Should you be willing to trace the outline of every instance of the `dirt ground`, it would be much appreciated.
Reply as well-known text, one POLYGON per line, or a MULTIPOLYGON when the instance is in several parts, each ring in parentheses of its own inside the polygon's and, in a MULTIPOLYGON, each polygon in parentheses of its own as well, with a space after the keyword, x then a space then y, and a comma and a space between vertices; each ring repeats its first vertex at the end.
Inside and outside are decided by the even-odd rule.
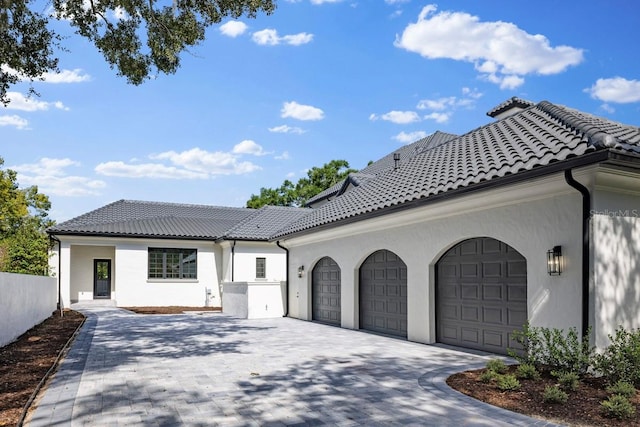
MULTIPOLYGON (((517 391, 505 392, 501 391, 494 385, 481 382, 478 378, 484 369, 455 374, 447 379, 447 384, 453 388, 465 394, 490 404, 534 417, 547 419, 559 423, 574 426, 597 426, 601 427, 614 426, 640 426, 640 396, 636 395, 631 401, 636 406, 636 415, 634 419, 620 420, 603 417, 600 402, 609 397, 604 383, 601 379, 589 378, 582 381, 578 390, 569 393, 569 401, 565 404, 553 404, 545 403, 542 398, 545 387, 557 384, 557 380, 549 375, 543 375, 540 380, 519 380, 522 387, 517 391)), ((509 367, 512 374, 515 370, 515 366, 509 367)))
POLYGON ((47 372, 54 364, 59 353, 84 320, 84 315, 74 311, 66 311, 63 317, 57 312, 43 322, 25 333, 12 343, 0 349, 0 426, 15 426, 20 418, 24 407, 31 395, 47 372))

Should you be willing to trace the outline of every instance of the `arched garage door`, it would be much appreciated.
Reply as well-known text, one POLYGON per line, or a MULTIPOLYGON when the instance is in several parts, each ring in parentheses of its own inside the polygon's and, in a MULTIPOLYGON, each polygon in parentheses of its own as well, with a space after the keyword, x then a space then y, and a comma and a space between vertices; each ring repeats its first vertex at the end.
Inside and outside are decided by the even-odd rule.
POLYGON ((405 264, 395 253, 385 250, 380 250, 370 255, 364 262, 360 269, 360 290, 359 294, 360 310, 360 328, 381 333, 403 337, 407 337, 407 269, 405 264))
POLYGON ((512 331, 521 328, 527 319, 526 259, 514 249, 502 242, 491 238, 474 238, 460 243, 444 254, 437 264, 436 294, 437 340, 443 343, 497 353, 506 354, 508 347, 515 344, 510 340, 512 331))
POLYGON ((341 281, 340 268, 331 257, 323 257, 315 266, 312 273, 312 316, 313 320, 337 325, 341 325, 341 281))

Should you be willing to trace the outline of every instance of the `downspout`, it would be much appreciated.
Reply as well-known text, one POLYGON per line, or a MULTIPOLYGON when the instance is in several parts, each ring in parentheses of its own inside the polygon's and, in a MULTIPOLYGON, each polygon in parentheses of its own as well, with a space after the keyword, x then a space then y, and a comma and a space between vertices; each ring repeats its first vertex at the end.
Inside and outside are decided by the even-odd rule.
POLYGON ((233 244, 231 248, 231 282, 234 282, 234 268, 235 250, 236 240, 233 240, 233 244))
POLYGON ((566 169, 564 173, 567 184, 579 191, 582 195, 582 264, 581 262, 582 275, 582 336, 586 338, 589 328, 589 258, 590 244, 589 221, 591 210, 591 202, 589 190, 573 178, 571 169, 566 169))
POLYGON ((286 247, 282 246, 279 240, 276 242, 277 246, 284 250, 286 254, 286 260, 285 265, 286 263, 285 290, 285 301, 284 312, 283 317, 288 317, 289 305, 289 251, 286 247))
POLYGON ((63 309, 64 309, 62 300, 61 281, 61 241, 53 235, 49 235, 50 239, 58 243, 58 269, 57 274, 58 278, 57 283, 58 281, 58 297, 59 301, 58 304, 60 313, 60 317, 63 317, 63 309))

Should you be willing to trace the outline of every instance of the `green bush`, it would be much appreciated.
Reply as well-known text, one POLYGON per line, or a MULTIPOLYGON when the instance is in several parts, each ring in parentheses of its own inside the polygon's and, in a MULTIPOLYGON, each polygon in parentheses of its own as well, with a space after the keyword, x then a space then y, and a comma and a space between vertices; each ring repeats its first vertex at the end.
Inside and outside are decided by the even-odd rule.
POLYGON ((479 380, 484 383, 488 383, 493 381, 493 380, 497 378, 498 374, 494 371, 489 369, 487 369, 481 373, 479 377, 479 380))
POLYGON ((574 391, 578 389, 579 383, 579 377, 577 373, 573 372, 562 372, 556 374, 559 385, 563 390, 568 391, 574 391))
POLYGON ((522 348, 522 352, 509 348, 508 353, 521 363, 533 364, 539 369, 545 367, 552 370, 582 374, 586 373, 591 363, 591 357, 594 349, 589 344, 589 332, 580 340, 576 328, 570 328, 566 334, 563 330, 554 328, 534 327, 525 324, 522 331, 514 331, 513 338, 522 348))
POLYGON ((601 406, 605 416, 612 418, 623 419, 630 418, 635 415, 635 408, 627 398, 621 395, 616 394, 601 402, 601 406))
POLYGON ((516 377, 523 379, 540 379, 540 374, 534 365, 526 363, 519 365, 516 370, 516 377))
POLYGON ((631 383, 623 381, 619 381, 614 384, 607 387, 607 392, 616 395, 620 395, 629 398, 633 397, 636 393, 636 389, 631 383))
POLYGON ((498 375, 497 380, 497 386, 500 390, 505 391, 514 391, 520 389, 521 385, 517 378, 511 374, 506 374, 504 375, 498 375))
POLYGON ((557 386, 547 386, 544 391, 543 398, 544 402, 551 403, 566 403, 568 399, 568 394, 559 387, 557 386))
POLYGON ((486 369, 494 372, 498 374, 503 374, 507 372, 507 367, 504 361, 500 359, 491 359, 486 365, 486 369))
POLYGON ((619 381, 631 382, 636 388, 640 387, 640 329, 627 331, 620 326, 616 331, 614 336, 608 335, 611 343, 602 353, 594 356, 593 364, 594 370, 604 376, 611 385, 619 381))

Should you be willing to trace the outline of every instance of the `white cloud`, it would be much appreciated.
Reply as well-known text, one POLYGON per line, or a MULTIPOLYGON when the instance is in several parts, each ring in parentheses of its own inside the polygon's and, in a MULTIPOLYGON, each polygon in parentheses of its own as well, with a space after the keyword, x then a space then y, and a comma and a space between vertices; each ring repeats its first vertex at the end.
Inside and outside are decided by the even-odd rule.
POLYGON ((275 157, 276 160, 286 160, 290 159, 290 155, 288 151, 284 151, 283 153, 275 157))
POLYGON ((385 3, 390 5, 394 5, 406 3, 410 2, 410 0, 385 0, 385 3))
POLYGON ((120 161, 112 161, 101 163, 94 169, 99 175, 133 178, 191 179, 207 179, 219 175, 246 174, 262 168, 248 161, 239 161, 239 157, 235 150, 241 151, 252 144, 241 143, 234 147, 234 152, 210 152, 196 147, 182 152, 168 151, 148 156, 153 162, 139 163, 133 160, 127 163, 120 161))
POLYGON ((281 125, 275 127, 269 128, 267 129, 271 132, 278 133, 285 133, 302 134, 306 132, 306 131, 301 128, 297 127, 291 127, 287 125, 281 125))
POLYGON ((265 29, 253 33, 252 40, 259 45, 272 45, 270 46, 278 45, 282 43, 296 46, 309 43, 313 40, 313 34, 305 33, 305 32, 292 35, 279 36, 276 29, 265 29))
POLYGON ((263 156, 269 154, 268 152, 264 151, 263 147, 251 140, 244 140, 234 146, 232 152, 235 154, 248 154, 258 156, 263 156))
POLYGON ((283 107, 281 110, 281 117, 285 118, 289 117, 295 119, 305 121, 315 121, 324 119, 324 111, 314 106, 300 104, 294 101, 289 102, 284 102, 283 107))
POLYGON ((229 21, 219 27, 220 32, 224 35, 234 38, 245 33, 248 27, 246 24, 240 21, 229 21))
POLYGON ((70 197, 86 196, 99 194, 99 190, 106 188, 106 183, 100 180, 96 180, 86 177, 75 175, 69 175, 66 169, 70 167, 79 167, 81 164, 68 158, 57 159, 44 157, 40 159, 37 163, 18 165, 10 168, 18 172, 18 180, 20 184, 26 186, 37 185, 40 191, 46 194, 70 197))
POLYGON ((317 5, 321 5, 327 3, 339 3, 343 1, 344 0, 311 0, 311 4, 317 5))
POLYGON ((70 108, 65 107, 63 103, 59 101, 53 102, 48 102, 37 100, 31 97, 26 97, 22 94, 18 92, 6 92, 10 102, 5 108, 10 109, 30 112, 39 111, 47 111, 51 107, 68 111, 70 108))
POLYGON ((409 24, 404 30, 401 36, 396 37, 395 46, 419 54, 428 59, 445 58, 473 63, 476 69, 488 80, 498 84, 503 88, 513 89, 524 82, 523 76, 530 74, 547 75, 561 73, 571 66, 581 63, 583 59, 583 50, 564 45, 553 47, 545 36, 539 34, 533 35, 522 30, 512 23, 499 21, 482 23, 478 17, 462 12, 452 12, 448 11, 436 13, 437 7, 433 5, 426 5, 418 16, 417 22, 409 24))
POLYGON ((630 80, 620 77, 615 77, 613 78, 604 79, 602 78, 597 80, 595 84, 590 88, 585 89, 585 92, 589 93, 592 98, 605 102, 622 103, 629 103, 640 102, 640 80, 630 80))
POLYGON ((382 119, 380 120, 389 121, 396 124, 407 124, 420 121, 420 116, 416 112, 412 111, 397 111, 395 110, 381 115, 371 114, 369 118, 371 121, 382 119))
POLYGON ((27 120, 17 115, 2 115, 0 118, 0 126, 14 126, 20 130, 24 130, 29 129, 27 120))
POLYGON ((609 114, 611 114, 615 113, 616 109, 609 105, 610 104, 604 103, 606 104, 602 104, 600 108, 604 111, 609 114))
POLYGON ((43 81, 46 83, 56 84, 65 83, 73 83, 86 82, 91 80, 91 75, 84 73, 82 69, 74 69, 72 70, 64 69, 57 73, 55 72, 47 72, 42 75, 43 81))
POLYGON ((427 136, 427 133, 424 131, 415 131, 407 133, 403 131, 397 135, 392 138, 404 144, 412 143, 427 136))
POLYGON ((451 116, 447 113, 443 113, 433 112, 424 116, 424 119, 434 120, 438 123, 444 123, 448 121, 450 117, 451 116))
POLYGON ((156 163, 131 164, 127 164, 121 161, 109 161, 97 165, 95 169, 96 173, 107 176, 134 178, 152 178, 175 179, 206 179, 208 175, 202 172, 196 172, 156 163))
MULTIPOLYGON (((83 73, 82 69, 74 69, 72 70, 64 69, 59 72, 45 72, 40 77, 41 81, 45 83, 57 84, 62 83, 76 83, 90 81, 91 79, 90 75, 83 73)), ((19 73, 15 70, 5 65, 0 66, 3 72, 18 76, 21 80, 28 82, 29 78, 19 73)))

